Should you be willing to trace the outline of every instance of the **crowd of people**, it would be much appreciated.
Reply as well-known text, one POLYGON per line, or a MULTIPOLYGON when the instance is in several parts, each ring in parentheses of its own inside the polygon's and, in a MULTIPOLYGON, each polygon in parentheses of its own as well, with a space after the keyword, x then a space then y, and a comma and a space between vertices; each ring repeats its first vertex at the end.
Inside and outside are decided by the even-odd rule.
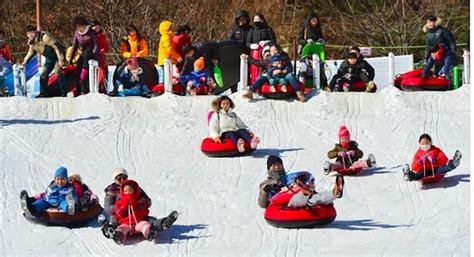
MULTIPOLYGON (((69 92, 61 68, 73 63, 78 69, 80 73, 75 95, 85 94, 89 92, 88 72, 89 60, 96 60, 107 78, 107 62, 106 55, 110 49, 105 31, 99 21, 88 22, 83 16, 78 16, 73 19, 74 33, 72 45, 68 48, 52 34, 45 31, 37 31, 35 27, 30 25, 25 28, 29 50, 22 63, 24 65, 36 54, 44 55, 45 61, 40 79, 40 97, 48 96, 46 90, 49 76, 52 71, 57 74, 61 93, 64 97, 69 92)), ((180 73, 179 82, 190 92, 194 88, 204 85, 215 87, 216 79, 212 71, 219 63, 219 53, 216 41, 208 41, 192 42, 191 27, 187 24, 180 25, 173 31, 173 22, 165 20, 158 24, 158 30, 160 35, 157 62, 160 82, 163 82, 163 65, 166 58, 170 59, 180 73)), ((260 77, 251 85, 244 97, 250 98, 263 83, 268 83, 272 86, 279 84, 283 86, 282 91, 286 92, 288 84, 292 87, 300 101, 305 101, 303 94, 298 92, 298 79, 292 73, 293 68, 288 53, 283 52, 277 43, 277 37, 262 13, 258 12, 251 19, 247 10, 239 10, 235 15, 235 21, 226 38, 239 42, 249 49, 254 45, 264 43, 261 60, 253 60, 249 63, 260 68, 260 77), (271 52, 272 47, 278 49, 277 56, 271 52)), ((426 18, 426 25, 422 28, 426 35, 426 49, 424 59, 423 77, 427 77, 431 68, 435 67, 434 76, 444 76, 451 82, 450 70, 456 62, 456 43, 453 34, 445 27, 441 26, 441 19, 432 15, 426 18)), ((367 92, 373 92, 377 89, 374 83, 375 70, 364 58, 358 46, 352 46, 344 57, 346 58, 328 84, 324 70, 324 60, 320 64, 321 88, 328 91, 350 91, 353 83, 360 80, 365 84, 367 92)), ((127 60, 135 58, 147 58, 149 51, 147 40, 133 24, 129 24, 126 29, 126 35, 121 39, 120 56, 128 64, 127 60)), ((320 20, 316 13, 311 13, 305 18, 297 37, 300 55, 307 44, 318 44, 324 46, 326 42, 320 20)), ((4 85, 5 76, 11 69, 11 53, 5 37, 5 32, 0 30, 0 94, 5 95, 9 93, 4 85)), ((140 78, 138 69, 131 69, 137 61, 131 61, 132 65, 120 75, 120 81, 114 81, 114 85, 119 84, 127 88, 135 88, 144 94, 149 94, 150 89, 139 82, 140 78)), ((108 92, 103 84, 99 91, 114 96, 118 95, 117 88, 108 92)), ((234 86, 230 89, 234 92, 238 89, 234 86)), ((272 93, 275 87, 271 87, 272 93)))

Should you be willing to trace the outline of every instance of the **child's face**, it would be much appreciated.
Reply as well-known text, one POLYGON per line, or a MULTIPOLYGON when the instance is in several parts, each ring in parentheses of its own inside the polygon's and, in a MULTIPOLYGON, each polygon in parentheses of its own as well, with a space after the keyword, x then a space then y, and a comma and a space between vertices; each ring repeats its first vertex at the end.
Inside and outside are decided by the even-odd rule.
POLYGON ((355 58, 349 58, 348 61, 351 65, 354 65, 357 61, 357 59, 355 58))
POLYGON ((281 66, 281 61, 276 61, 272 62, 272 65, 275 67, 281 67, 282 65, 281 66))
POLYGON ((226 99, 220 102, 222 103, 220 104, 222 109, 226 111, 228 111, 230 108, 230 101, 226 99))
POLYGON ((124 193, 125 195, 129 195, 134 193, 134 188, 132 186, 128 185, 124 187, 124 193))
POLYGON ((347 145, 350 141, 351 140, 347 137, 341 137, 340 139, 340 143, 343 145, 347 145))
POLYGON ((131 36, 135 36, 136 35, 136 31, 135 30, 131 30, 131 32, 130 30, 128 34, 131 36))
POLYGON ((275 46, 271 46, 270 49, 270 55, 272 56, 276 54, 278 54, 278 48, 275 46))
POLYGON ((54 182, 55 180, 55 182, 58 187, 62 187, 66 185, 67 181, 65 178, 61 177, 55 177, 54 182))
POLYGON ((310 21, 310 25, 313 27, 316 27, 318 23, 318 19, 314 17, 314 19, 313 17, 310 21))
POLYGON ((101 26, 99 25, 95 25, 93 29, 97 32, 99 32, 101 30, 101 26))
POLYGON ((428 151, 431 147, 431 143, 428 139, 424 138, 419 142, 419 145, 420 149, 425 150, 423 151, 428 151))
POLYGON ((269 51, 265 51, 267 52, 264 52, 263 57, 264 59, 268 59, 272 56, 271 55, 269 51))

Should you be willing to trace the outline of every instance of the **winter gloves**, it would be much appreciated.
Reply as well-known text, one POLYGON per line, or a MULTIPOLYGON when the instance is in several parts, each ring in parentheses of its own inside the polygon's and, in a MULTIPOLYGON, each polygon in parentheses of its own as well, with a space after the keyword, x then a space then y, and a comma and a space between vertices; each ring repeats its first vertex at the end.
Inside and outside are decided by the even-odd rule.
POLYGON ((355 152, 352 150, 346 152, 345 151, 341 151, 337 153, 337 156, 343 158, 346 156, 349 157, 355 156, 354 155, 355 152))

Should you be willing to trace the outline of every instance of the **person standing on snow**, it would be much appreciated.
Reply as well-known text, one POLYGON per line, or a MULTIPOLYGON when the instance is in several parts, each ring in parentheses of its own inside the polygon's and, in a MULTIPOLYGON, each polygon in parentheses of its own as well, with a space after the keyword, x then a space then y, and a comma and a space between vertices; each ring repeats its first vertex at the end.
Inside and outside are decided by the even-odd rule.
POLYGON ((67 91, 66 86, 66 82, 61 70, 65 63, 65 48, 62 43, 47 32, 43 31, 37 31, 34 26, 30 25, 26 27, 26 35, 28 39, 29 50, 22 63, 23 67, 37 52, 45 57, 45 63, 40 78, 40 94, 36 97, 47 97, 46 91, 49 78, 49 74, 53 71, 58 75, 58 81, 62 95, 66 97, 67 91))

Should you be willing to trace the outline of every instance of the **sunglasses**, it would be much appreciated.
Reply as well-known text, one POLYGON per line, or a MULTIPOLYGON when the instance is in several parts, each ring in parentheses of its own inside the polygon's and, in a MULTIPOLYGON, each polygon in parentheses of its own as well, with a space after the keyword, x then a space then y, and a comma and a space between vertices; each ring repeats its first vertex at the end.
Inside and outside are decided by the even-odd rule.
POLYGON ((117 181, 123 181, 128 179, 128 176, 124 175, 120 175, 115 178, 117 181))

